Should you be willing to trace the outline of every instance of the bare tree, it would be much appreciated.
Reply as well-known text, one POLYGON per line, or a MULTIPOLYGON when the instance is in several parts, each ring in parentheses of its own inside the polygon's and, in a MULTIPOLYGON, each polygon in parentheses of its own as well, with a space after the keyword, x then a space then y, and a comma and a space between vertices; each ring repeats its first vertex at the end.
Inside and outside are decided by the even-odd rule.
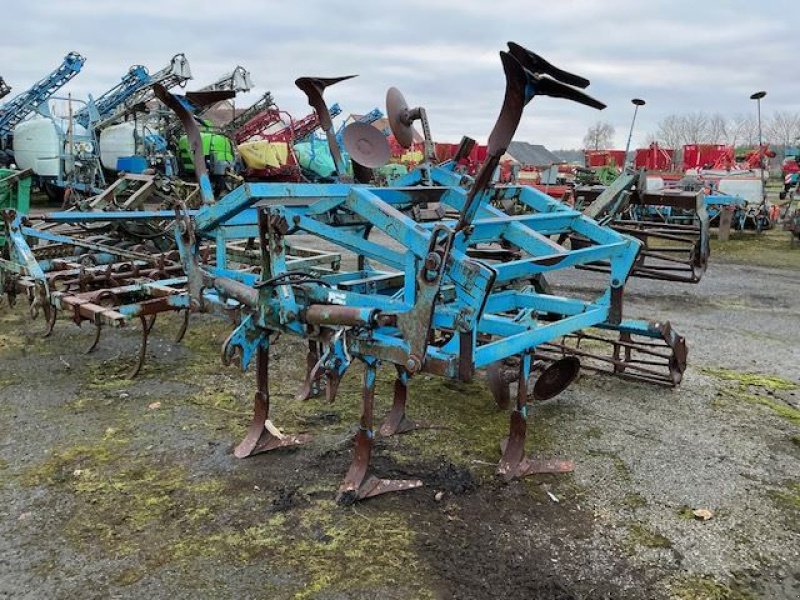
POLYGON ((615 132, 615 128, 610 123, 599 121, 589 128, 583 140, 584 148, 588 150, 597 150, 610 148, 613 144, 613 140, 615 132))
POLYGON ((800 136, 800 114, 786 111, 776 111, 767 123, 765 129, 764 138, 777 145, 781 145, 785 146, 790 145, 800 136))
POLYGON ((757 144, 758 136, 758 126, 756 117, 751 114, 740 113, 734 116, 731 123, 729 137, 729 144, 735 146, 753 146, 757 144))
POLYGON ((715 113, 708 118, 705 136, 705 141, 708 143, 719 144, 724 144, 728 142, 729 135, 728 132, 728 123, 726 118, 720 113, 715 113))
POLYGON ((692 112, 683 116, 683 132, 685 144, 697 144, 702 143, 707 139, 708 121, 708 116, 702 112, 692 112))
POLYGON ((659 122, 658 129, 654 137, 662 145, 667 148, 678 149, 684 142, 684 125, 682 116, 675 114, 670 114, 659 122))

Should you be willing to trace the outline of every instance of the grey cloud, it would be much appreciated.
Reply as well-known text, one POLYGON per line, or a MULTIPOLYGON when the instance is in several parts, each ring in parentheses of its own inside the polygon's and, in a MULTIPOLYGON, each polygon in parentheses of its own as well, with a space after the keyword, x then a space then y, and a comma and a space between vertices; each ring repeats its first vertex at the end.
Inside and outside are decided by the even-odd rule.
POLYGON ((67 2, 31 0, 4 15, 0 40, 0 73, 18 92, 53 68, 68 50, 78 50, 88 58, 84 71, 64 91, 82 97, 99 94, 117 82, 131 64, 140 63, 155 71, 177 52, 187 53, 195 78, 189 88, 202 86, 240 63, 251 70, 257 89, 237 102, 244 104, 270 89, 282 108, 300 116, 310 109, 292 83, 300 75, 360 74, 360 78, 331 89, 330 101, 339 101, 346 111, 359 112, 382 106, 386 87, 397 84, 411 101, 428 107, 435 137, 455 141, 464 133, 485 140, 502 99, 503 83, 497 52, 512 38, 564 67, 592 78, 590 92, 610 106, 602 113, 553 99, 537 99, 516 137, 557 147, 578 146, 587 127, 599 117, 616 125, 618 146, 624 144, 632 109, 628 100, 634 95, 648 99, 633 141, 642 143, 661 117, 672 112, 698 110, 731 114, 753 110, 748 95, 756 89, 768 89, 764 110, 799 110, 800 82, 796 77, 796 36, 792 30, 798 11, 792 0, 770 2, 768 11, 741 0, 725 3, 612 1, 601 3, 588 0, 543 4, 520 0, 411 0, 404 3, 228 0, 214 3, 179 1, 100 2, 84 0, 67 2))

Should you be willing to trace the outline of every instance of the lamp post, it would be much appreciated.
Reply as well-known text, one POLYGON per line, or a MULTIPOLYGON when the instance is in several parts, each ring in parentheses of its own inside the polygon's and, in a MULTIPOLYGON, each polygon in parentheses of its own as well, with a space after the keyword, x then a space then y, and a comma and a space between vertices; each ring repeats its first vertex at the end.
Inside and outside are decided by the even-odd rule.
POLYGON ((761 169, 760 177, 761 181, 761 191, 762 203, 766 199, 765 195, 764 174, 764 158, 762 152, 762 129, 760 105, 761 99, 767 95, 766 91, 758 91, 750 96, 750 100, 756 100, 757 104, 758 126, 759 157, 759 165, 761 169))
POLYGON ((640 106, 644 106, 646 104, 644 100, 637 98, 633 98, 631 101, 635 108, 627 141, 625 151, 625 157, 624 161, 623 172, 627 166, 629 150, 636 117, 640 106))

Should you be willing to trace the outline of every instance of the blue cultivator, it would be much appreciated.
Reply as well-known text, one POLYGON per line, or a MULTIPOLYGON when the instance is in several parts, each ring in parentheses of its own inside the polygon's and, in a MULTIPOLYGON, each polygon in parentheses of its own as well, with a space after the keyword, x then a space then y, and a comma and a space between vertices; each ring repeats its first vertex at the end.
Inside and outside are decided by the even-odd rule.
MULTIPOLYGON (((621 319, 623 288, 641 244, 528 187, 491 187, 492 174, 519 124, 525 105, 537 94, 564 98, 600 109, 604 106, 575 87, 588 87, 589 81, 560 70, 514 43, 508 52, 500 52, 506 79, 506 91, 501 113, 489 139, 488 158, 474 182, 455 173, 451 165, 423 165, 391 187, 383 188, 346 182, 341 154, 333 134, 327 136, 341 181, 333 184, 246 184, 194 214, 178 215, 177 239, 193 310, 212 310, 217 303, 238 303, 244 316, 222 348, 226 362, 238 356, 242 369, 256 361, 258 387, 252 424, 235 453, 239 458, 305 442, 308 436, 282 434, 270 421, 269 350, 278 334, 295 335, 309 341, 308 373, 299 395, 305 398, 324 387, 329 401, 334 399, 339 381, 354 360, 364 364, 362 410, 351 466, 340 489, 339 500, 347 502, 422 485, 419 480, 381 480, 368 472, 375 434, 374 411, 376 372, 382 362, 397 369, 394 404, 380 431, 384 436, 413 429, 416 425, 405 416, 408 379, 423 372, 468 382, 479 368, 503 372, 513 362, 517 377, 494 377, 492 385, 499 403, 508 398, 511 379, 517 379, 516 400, 497 472, 509 479, 534 474, 571 471, 571 462, 525 458, 529 380, 535 370, 545 369, 531 389, 535 399, 554 397, 574 379, 580 363, 559 340, 591 327, 613 328, 625 336, 639 335, 664 340, 664 327, 621 319), (535 281, 541 276, 557 270, 600 262, 609 265, 609 285, 590 301, 537 292, 535 281), (289 244, 295 236, 310 236, 359 259, 356 270, 313 275, 288 269, 289 244), (260 251, 260 274, 230 269, 221 255, 214 264, 203 264, 201 252, 205 240, 217 240, 218 253, 228 233, 247 237, 254 231, 260 251), (527 206, 530 213, 511 217, 491 205, 506 198, 527 206), (552 240, 577 234, 587 241, 584 248, 569 250, 552 240), (542 362, 542 349, 548 349, 552 357, 542 362), (553 351, 563 356, 553 363, 553 351)), ((325 87, 344 79, 301 78, 296 83, 307 94, 327 132, 333 132, 322 95, 325 87)), ((397 128, 407 127, 425 111, 407 109, 395 97, 388 108, 390 122, 397 128)), ((376 139, 370 136, 348 153, 369 168, 376 139)), ((624 371, 635 343, 620 343, 614 370, 624 371)), ((202 191, 210 194, 200 152, 194 153, 202 191)), ((197 136, 192 120, 182 118, 190 140, 197 136)), ((670 370, 685 358, 665 355, 670 370)), ((672 350, 683 342, 671 333, 672 350)), ((179 111, 179 102, 166 102, 179 111)))

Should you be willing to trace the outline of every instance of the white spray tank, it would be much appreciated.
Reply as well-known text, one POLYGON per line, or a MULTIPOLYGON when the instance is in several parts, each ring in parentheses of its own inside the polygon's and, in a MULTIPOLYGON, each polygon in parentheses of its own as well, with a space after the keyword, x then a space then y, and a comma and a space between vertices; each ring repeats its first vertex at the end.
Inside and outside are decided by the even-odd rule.
POLYGON ((133 122, 126 122, 108 127, 100 132, 99 143, 100 159, 103 167, 108 170, 116 171, 119 158, 132 156, 136 154, 137 146, 136 142, 137 136, 136 127, 133 122))
MULTIPOLYGON (((42 117, 35 117, 21 123, 14 130, 13 141, 14 161, 20 169, 32 169, 35 174, 41 177, 56 177, 60 176, 59 165, 68 136, 66 132, 67 128, 65 120, 42 117)), ((81 125, 73 124, 75 136, 83 136, 88 133, 81 125)), ((64 160, 64 173, 69 174, 73 168, 73 160, 64 160)))

